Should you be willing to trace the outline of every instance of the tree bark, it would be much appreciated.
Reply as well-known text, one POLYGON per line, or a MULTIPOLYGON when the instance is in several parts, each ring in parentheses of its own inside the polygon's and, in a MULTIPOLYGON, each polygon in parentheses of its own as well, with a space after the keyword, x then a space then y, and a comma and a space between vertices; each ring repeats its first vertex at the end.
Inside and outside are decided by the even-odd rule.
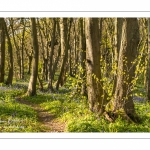
POLYGON ((9 34, 7 28, 6 22, 4 21, 5 32, 6 34, 8 45, 8 49, 9 59, 8 66, 9 64, 9 69, 8 76, 6 81, 6 85, 12 85, 13 77, 13 57, 12 46, 9 34))
POLYGON ((49 64, 48 68, 49 66, 48 80, 48 89, 51 89, 49 90, 54 91, 52 83, 53 79, 53 71, 52 66, 53 62, 54 48, 55 44, 54 46, 55 39, 56 25, 56 21, 54 17, 53 22, 53 32, 51 42, 51 49, 49 59, 49 64))
POLYGON ((70 20, 69 29, 68 28, 67 18, 61 18, 61 20, 62 20, 60 24, 61 32, 61 49, 62 59, 62 63, 60 73, 56 86, 56 90, 60 89, 59 88, 60 83, 62 87, 64 83, 66 78, 66 73, 68 66, 67 67, 68 55, 69 42, 70 38, 70 33, 71 23, 72 23, 70 20))
POLYGON ((25 31, 25 22, 23 18, 21 18, 21 20, 24 26, 23 28, 21 42, 21 79, 24 79, 24 45, 25 31))
MULTIPOLYGON (((61 53, 61 46, 59 44, 58 50, 57 57, 56 55, 55 61, 53 67, 53 72, 52 70, 53 74, 53 79, 54 81, 54 76, 57 69, 59 60, 61 53)), ((59 37, 60 37, 60 28, 58 20, 56 23, 59 37)))
POLYGON ((14 32, 15 34, 14 28, 14 22, 13 18, 11 18, 9 19, 10 25, 10 26, 12 33, 14 44, 14 45, 16 49, 17 62, 19 67, 19 76, 18 76, 21 80, 21 59, 20 52, 19 43, 18 45, 15 37, 15 36, 14 32))
POLYGON ((137 18, 125 18, 123 19, 122 30, 121 39, 119 55, 118 65, 117 80, 115 93, 114 102, 114 112, 115 112, 120 109, 123 109, 128 117, 135 122, 139 121, 137 115, 136 115, 133 101, 132 90, 133 86, 134 86, 132 82, 135 76, 135 70, 136 64, 132 63, 134 62, 136 58, 138 53, 139 35, 139 29, 138 22, 137 18))
POLYGON ((3 82, 4 84, 4 80, 5 68, 5 35, 4 22, 4 18, 0 18, 0 83, 3 82))
POLYGON ((100 114, 102 114, 104 110, 103 111, 104 99, 104 95, 102 87, 101 79, 100 60, 100 54, 99 35, 99 22, 98 18, 86 18, 85 21, 86 29, 85 27, 86 33, 86 44, 87 50, 86 54, 87 74, 87 86, 88 98, 90 110, 100 114))
POLYGON ((84 20, 82 17, 80 20, 80 50, 81 48, 80 55, 80 60, 81 66, 83 71, 80 73, 80 77, 82 78, 81 93, 83 95, 87 95, 86 86, 86 63, 85 65, 86 61, 86 46, 85 31, 85 27, 84 20))
POLYGON ((28 89, 27 94, 28 96, 32 96, 36 95, 36 87, 38 72, 38 59, 39 51, 38 42, 37 35, 36 22, 35 18, 31 18, 32 27, 31 25, 32 31, 32 35, 33 51, 33 55, 32 68, 32 72, 30 78, 28 89))
POLYGON ((146 83, 147 97, 148 101, 150 101, 150 18, 148 18, 148 59, 147 72, 147 78, 146 83))

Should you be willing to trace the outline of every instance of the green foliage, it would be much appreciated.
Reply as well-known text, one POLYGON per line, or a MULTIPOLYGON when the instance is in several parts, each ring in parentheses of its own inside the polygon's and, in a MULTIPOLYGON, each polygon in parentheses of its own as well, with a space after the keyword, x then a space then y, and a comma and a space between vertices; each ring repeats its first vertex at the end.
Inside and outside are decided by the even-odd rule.
POLYGON ((45 110, 49 111, 49 113, 56 115, 60 114, 62 108, 61 103, 59 100, 54 100, 56 101, 49 102, 45 102, 40 105, 45 108, 45 110))
POLYGON ((85 121, 79 121, 77 124, 76 121, 72 121, 74 122, 69 123, 67 127, 67 130, 70 132, 98 132, 98 129, 93 127, 91 124, 85 121))
POLYGON ((150 132, 150 123, 149 125, 150 119, 150 105, 148 104, 142 104, 137 103, 135 104, 137 113, 142 119, 142 124, 140 124, 130 123, 126 121, 120 117, 117 118, 115 122, 111 123, 106 120, 105 119, 104 117, 98 118, 97 117, 93 115, 93 117, 91 114, 87 114, 88 117, 82 118, 77 117, 71 120, 69 120, 67 125, 66 130, 68 132, 150 132))
MULTIPOLYGON (((146 101, 139 102, 141 101, 135 101, 135 106, 137 114, 142 118, 142 124, 138 124, 130 123, 121 118, 121 117, 117 118, 115 122, 113 123, 108 122, 103 116, 101 117, 100 118, 90 111, 89 111, 86 97, 83 96, 73 92, 66 90, 69 88, 69 83, 67 86, 65 85, 67 89, 63 88, 59 90, 62 92, 56 93, 47 93, 42 96, 43 95, 39 95, 35 98, 35 102, 38 99, 42 99, 40 103, 41 107, 58 117, 58 120, 66 123, 66 127, 65 131, 68 132, 149 132, 150 126, 148 122, 150 121, 150 114, 146 112, 148 111, 146 110, 150 110, 150 108, 149 104, 143 102, 145 102, 146 101), (47 101, 45 101, 42 97, 47 97, 47 101)), ((138 97, 134 97, 136 98, 140 98, 139 95, 139 91, 138 93, 138 97)), ((140 90, 140 88, 138 85, 138 90, 140 90)), ((74 87, 70 84, 72 88, 74 87)))
MULTIPOLYGON (((141 76, 137 81, 136 85, 136 89, 134 89, 134 100, 136 112, 142 120, 142 124, 138 124, 130 123, 120 117, 117 118, 115 122, 111 123, 106 120, 103 115, 100 117, 90 111, 88 107, 87 98, 81 95, 77 92, 75 86, 77 82, 78 84, 77 78, 68 77, 66 84, 62 87, 58 91, 54 93, 49 92, 42 92, 38 91, 36 96, 30 97, 24 95, 23 98, 28 101, 34 104, 39 104, 43 109, 51 114, 56 116, 57 120, 61 122, 65 122, 66 124, 65 132, 150 132, 150 104, 146 103, 145 98, 145 91, 142 84, 143 77, 141 76)), ((16 82, 12 87, 8 87, 1 84, 0 99, 0 132, 37 132, 46 131, 42 125, 37 121, 37 112, 32 109, 31 107, 24 104, 21 104, 15 101, 16 96, 24 94, 25 83, 20 82, 16 82)), ((105 80, 102 82, 106 82, 105 80)))

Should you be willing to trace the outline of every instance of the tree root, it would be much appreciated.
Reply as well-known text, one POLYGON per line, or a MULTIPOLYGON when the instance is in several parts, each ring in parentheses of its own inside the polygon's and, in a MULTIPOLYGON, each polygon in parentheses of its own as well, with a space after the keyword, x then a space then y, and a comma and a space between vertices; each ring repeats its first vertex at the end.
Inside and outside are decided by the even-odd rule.
POLYGON ((106 119, 110 122, 113 122, 114 121, 109 115, 107 112, 104 112, 104 115, 106 119))
POLYGON ((102 114, 105 116, 106 120, 107 120, 112 123, 112 122, 116 122, 115 121, 119 116, 123 118, 122 119, 126 120, 131 123, 141 124, 140 123, 142 122, 138 115, 136 114, 128 114, 125 112, 113 113, 115 112, 106 112, 106 111, 102 114))
POLYGON ((118 114, 111 112, 106 112, 106 111, 102 114, 105 116, 106 120, 110 121, 108 122, 113 122, 117 119, 118 115, 118 114))

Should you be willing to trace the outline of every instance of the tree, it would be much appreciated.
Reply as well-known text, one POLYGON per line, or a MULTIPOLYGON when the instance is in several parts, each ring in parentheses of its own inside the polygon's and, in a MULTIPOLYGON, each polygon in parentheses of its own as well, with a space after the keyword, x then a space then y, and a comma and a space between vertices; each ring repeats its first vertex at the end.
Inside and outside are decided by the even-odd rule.
POLYGON ((32 72, 30 78, 28 89, 27 94, 28 96, 32 96, 36 95, 36 87, 38 72, 38 63, 39 51, 38 42, 37 35, 36 22, 35 18, 31 18, 31 22, 32 26, 31 27, 32 31, 32 35, 33 51, 33 55, 32 68, 32 72))
POLYGON ((70 19, 70 24, 68 24, 68 22, 67 23, 68 19, 66 18, 61 18, 60 24, 61 36, 61 51, 62 63, 59 78, 58 76, 58 80, 56 86, 56 90, 60 89, 59 88, 60 83, 62 87, 63 86, 65 81, 66 76, 66 72, 68 67, 67 60, 68 62, 68 54, 69 44, 70 36, 70 32, 72 21, 72 19, 70 19), (68 25, 69 25, 69 29, 68 26, 68 25))
POLYGON ((0 18, 0 82, 4 82, 4 77, 5 69, 4 71, 5 65, 5 35, 4 22, 4 18, 0 18))
POLYGON ((105 101, 104 96, 101 79, 100 60, 100 54, 99 35, 99 19, 97 18, 86 18, 85 21, 86 40, 86 45, 87 49, 86 53, 87 77, 87 88, 88 98, 90 110, 95 112, 101 114, 103 113, 103 109, 104 101, 105 101))
POLYGON ((113 112, 117 112, 118 110, 123 109, 128 118, 135 122, 138 122, 139 120, 138 116, 136 115, 133 100, 133 95, 132 93, 134 84, 133 83, 133 82, 135 75, 136 64, 135 61, 137 57, 138 52, 139 36, 139 29, 138 22, 137 18, 124 18, 123 21, 122 26, 121 41, 120 46, 118 63, 117 80, 114 96, 114 107, 113 112))
POLYGON ((83 71, 80 73, 80 77, 82 78, 82 83, 81 87, 82 85, 81 90, 81 94, 86 95, 86 82, 85 84, 86 76, 86 64, 85 66, 86 58, 86 45, 85 32, 84 19, 82 18, 80 18, 80 60, 81 66, 83 71))
POLYGON ((148 20, 148 59, 147 72, 147 82, 145 83, 147 83, 146 87, 147 91, 147 98, 149 102, 150 100, 150 17, 148 20))
POLYGON ((21 23, 23 24, 23 28, 21 40, 21 76, 20 74, 22 80, 23 78, 24 80, 24 46, 25 38, 25 34, 26 22, 24 18, 21 18, 21 23))
POLYGON ((8 47, 9 60, 8 64, 9 68, 8 76, 6 81, 6 85, 12 85, 13 77, 13 56, 12 45, 10 37, 8 31, 7 26, 5 20, 4 22, 4 26, 7 39, 8 47))
POLYGON ((54 17, 53 22, 53 30, 51 42, 51 49, 50 54, 49 58, 50 56, 49 61, 49 67, 48 65, 49 69, 48 84, 48 90, 49 88, 52 92, 53 91, 53 87, 52 83, 53 79, 53 71, 52 67, 53 59, 54 52, 55 40, 56 24, 56 20, 54 17))

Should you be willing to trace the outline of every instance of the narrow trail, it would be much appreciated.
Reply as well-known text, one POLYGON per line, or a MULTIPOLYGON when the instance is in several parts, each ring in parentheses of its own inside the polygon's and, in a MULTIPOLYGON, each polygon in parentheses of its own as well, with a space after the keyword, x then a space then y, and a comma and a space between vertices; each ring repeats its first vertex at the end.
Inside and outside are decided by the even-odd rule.
POLYGON ((21 98, 17 97, 16 100, 16 102, 23 104, 25 104, 29 106, 34 110, 37 112, 38 123, 39 121, 42 127, 43 125, 43 130, 40 132, 64 132, 65 128, 65 123, 59 122, 56 117, 56 116, 49 113, 47 113, 49 112, 45 110, 38 104, 34 104, 25 100, 21 98))

